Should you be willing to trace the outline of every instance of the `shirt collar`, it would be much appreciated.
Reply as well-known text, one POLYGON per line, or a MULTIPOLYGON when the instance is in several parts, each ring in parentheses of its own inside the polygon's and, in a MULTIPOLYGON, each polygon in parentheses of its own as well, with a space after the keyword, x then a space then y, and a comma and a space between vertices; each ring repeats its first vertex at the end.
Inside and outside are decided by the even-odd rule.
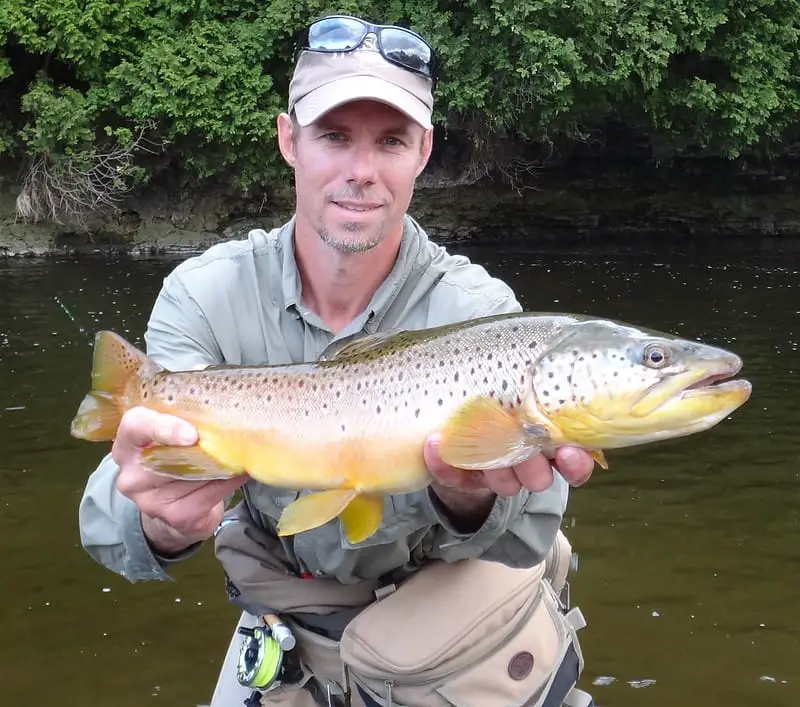
MULTIPOLYGON (((388 276, 375 292, 367 307, 339 336, 346 336, 362 329, 372 330, 376 328, 417 262, 420 251, 424 245, 425 236, 416 221, 405 214, 403 233, 397 258, 388 276)), ((292 216, 282 230, 280 237, 283 257, 282 266, 282 286, 285 310, 294 310, 298 315, 303 316, 301 302, 301 282, 295 256, 294 235, 296 216, 292 216)))

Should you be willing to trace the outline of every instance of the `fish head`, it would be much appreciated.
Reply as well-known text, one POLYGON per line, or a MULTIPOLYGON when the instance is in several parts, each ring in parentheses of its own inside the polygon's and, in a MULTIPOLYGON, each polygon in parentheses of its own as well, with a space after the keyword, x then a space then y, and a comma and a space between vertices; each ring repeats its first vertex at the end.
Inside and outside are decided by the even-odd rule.
POLYGON ((732 378, 742 369, 742 360, 738 355, 724 349, 662 333, 603 320, 591 320, 570 326, 563 337, 536 362, 532 377, 533 406, 556 442, 570 442, 594 449, 623 447, 692 434, 711 428, 748 400, 752 385, 746 380, 732 378))

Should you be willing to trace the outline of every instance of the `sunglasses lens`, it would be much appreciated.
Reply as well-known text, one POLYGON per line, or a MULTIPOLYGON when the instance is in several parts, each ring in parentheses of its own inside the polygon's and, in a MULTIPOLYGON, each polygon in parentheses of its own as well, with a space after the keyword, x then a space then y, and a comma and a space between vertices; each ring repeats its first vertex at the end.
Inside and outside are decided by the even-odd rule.
POLYGON ((423 41, 414 35, 400 29, 386 28, 382 30, 381 39, 383 49, 388 58, 414 70, 430 76, 432 72, 431 64, 432 54, 430 47, 423 41))
POLYGON ((311 49, 334 51, 347 51, 357 46, 363 37, 365 27, 356 19, 332 17, 323 19, 312 24, 309 29, 308 36, 308 44, 311 49))

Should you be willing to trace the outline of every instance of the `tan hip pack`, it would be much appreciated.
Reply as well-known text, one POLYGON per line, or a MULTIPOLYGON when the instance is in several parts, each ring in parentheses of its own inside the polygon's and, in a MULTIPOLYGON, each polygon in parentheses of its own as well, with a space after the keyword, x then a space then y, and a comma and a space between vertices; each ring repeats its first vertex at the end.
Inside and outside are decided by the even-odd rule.
POLYGON ((571 646, 578 663, 570 688, 584 667, 576 632, 584 623, 577 608, 565 615, 550 581, 545 579, 545 563, 530 569, 516 569, 488 561, 468 560, 454 564, 434 562, 407 580, 399 589, 369 606, 348 624, 341 641, 340 654, 349 678, 380 704, 414 707, 498 707, 542 705, 558 669, 571 646))

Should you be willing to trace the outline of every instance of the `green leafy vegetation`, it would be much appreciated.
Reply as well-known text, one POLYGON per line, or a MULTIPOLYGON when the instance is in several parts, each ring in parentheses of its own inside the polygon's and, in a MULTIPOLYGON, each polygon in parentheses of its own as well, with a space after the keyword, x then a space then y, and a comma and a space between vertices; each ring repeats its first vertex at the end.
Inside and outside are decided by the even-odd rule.
POLYGON ((355 13, 381 22, 407 24, 431 40, 441 57, 441 79, 437 86, 437 123, 446 135, 459 135, 485 171, 517 160, 521 148, 602 137, 603 126, 613 120, 647 135, 659 148, 659 159, 693 153, 733 159, 749 150, 766 156, 795 135, 798 111, 800 0, 569 0, 401 0, 325 2, 310 0, 259 2, 244 0, 3 0, 0 15, 0 153, 27 167, 20 211, 36 219, 106 206, 162 169, 178 170, 198 179, 225 180, 242 189, 288 177, 275 147, 275 117, 284 108, 298 32, 313 18, 332 12, 355 13))

